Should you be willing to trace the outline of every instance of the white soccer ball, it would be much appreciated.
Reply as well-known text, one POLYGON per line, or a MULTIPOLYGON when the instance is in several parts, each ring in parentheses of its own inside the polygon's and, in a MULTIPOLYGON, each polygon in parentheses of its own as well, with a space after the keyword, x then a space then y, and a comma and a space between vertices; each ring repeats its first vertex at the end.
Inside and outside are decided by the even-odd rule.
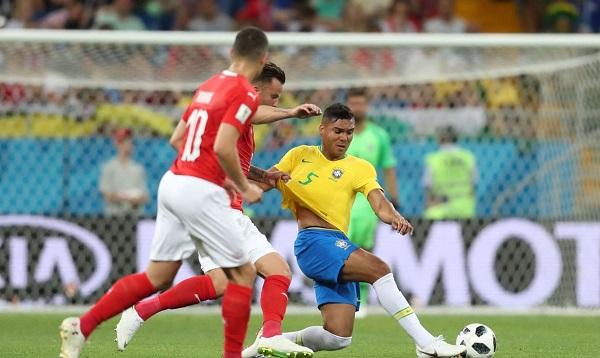
POLYGON ((458 345, 463 345, 467 347, 466 356, 468 358, 492 358, 496 352, 497 348, 496 336, 493 331, 486 325, 478 323, 473 323, 464 327, 457 336, 456 343, 458 345))

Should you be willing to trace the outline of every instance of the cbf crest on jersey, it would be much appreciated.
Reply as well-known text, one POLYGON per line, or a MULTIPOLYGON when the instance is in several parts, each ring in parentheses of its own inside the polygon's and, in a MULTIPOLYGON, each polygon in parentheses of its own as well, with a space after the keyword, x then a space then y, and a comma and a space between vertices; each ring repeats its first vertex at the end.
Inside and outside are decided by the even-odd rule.
POLYGON ((338 168, 334 168, 332 172, 332 178, 338 180, 336 179, 340 179, 344 173, 342 169, 338 168))
POLYGON ((336 246, 340 248, 345 250, 346 249, 349 247, 349 243, 346 241, 342 239, 338 239, 335 243, 336 246))

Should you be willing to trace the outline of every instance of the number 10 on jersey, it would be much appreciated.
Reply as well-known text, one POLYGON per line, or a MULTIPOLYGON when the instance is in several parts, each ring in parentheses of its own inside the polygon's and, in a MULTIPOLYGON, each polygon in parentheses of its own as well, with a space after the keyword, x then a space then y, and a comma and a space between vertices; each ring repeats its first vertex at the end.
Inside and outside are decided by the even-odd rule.
POLYGON ((202 142, 202 136, 204 133, 206 128, 208 117, 207 111, 202 109, 195 109, 189 117, 187 122, 188 132, 181 160, 184 161, 195 161, 200 155, 200 146, 202 142))

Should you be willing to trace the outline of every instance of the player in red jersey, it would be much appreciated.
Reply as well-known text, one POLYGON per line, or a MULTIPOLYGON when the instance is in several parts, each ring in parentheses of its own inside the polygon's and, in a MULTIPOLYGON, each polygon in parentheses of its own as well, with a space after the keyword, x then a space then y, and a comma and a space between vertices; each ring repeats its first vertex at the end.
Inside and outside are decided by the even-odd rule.
MULTIPOLYGON (((287 305, 287 291, 291 282, 291 274, 288 264, 275 250, 264 235, 259 231, 249 218, 242 213, 242 200, 238 194, 231 203, 235 210, 236 218, 244 229, 245 247, 251 260, 255 264, 258 274, 265 278, 260 302, 263 313, 263 325, 262 336, 253 352, 244 352, 250 357, 258 355, 258 348, 268 348, 284 354, 293 354, 297 357, 309 357, 313 354, 308 348, 299 346, 282 336, 281 325, 287 305)), ((142 324, 158 312, 168 309, 174 309, 196 304, 200 301, 211 300, 222 296, 227 280, 223 271, 209 257, 200 255, 199 261, 205 274, 186 279, 157 296, 149 298, 124 311, 116 328, 117 346, 119 350, 124 350, 142 324)), ((259 96, 260 106, 252 120, 253 124, 262 124, 293 117, 308 117, 320 114, 320 108, 311 104, 304 104, 291 109, 276 108, 286 79, 284 71, 272 63, 267 63, 260 74, 253 82, 259 96)), ((179 244, 170 240, 174 254, 169 255, 173 268, 179 268, 182 260, 194 255, 195 249, 190 239, 181 236, 179 244)), ((238 142, 238 149, 242 162, 249 161, 254 151, 254 139, 250 136, 238 142)), ((267 173, 252 166, 248 177, 263 181, 267 178, 267 173)), ((171 143, 176 150, 181 146, 182 138, 173 137, 171 143)), ((271 173, 273 182, 277 180, 281 174, 271 173)))
POLYGON ((154 258, 146 272, 126 276, 117 281, 105 295, 83 316, 66 318, 61 324, 60 333, 62 340, 60 358, 78 358, 83 348, 85 341, 97 326, 145 297, 170 284, 165 278, 170 276, 171 262, 160 262, 160 254, 168 255, 171 246, 168 240, 182 236, 190 237, 199 252, 208 256, 223 269, 229 280, 223 296, 222 308, 225 341, 224 358, 240 357, 249 318, 253 283, 256 272, 243 247, 243 231, 235 219, 225 187, 227 177, 238 190, 245 202, 252 203, 261 199, 262 191, 257 185, 250 183, 244 174, 243 168, 249 168, 249 162, 241 164, 236 143, 251 134, 251 119, 258 106, 258 94, 249 81, 260 74, 267 60, 268 40, 262 29, 247 27, 238 32, 231 53, 231 66, 200 85, 193 102, 189 107, 175 130, 174 137, 183 134, 184 140, 175 162, 161 180, 158 191, 158 211, 154 242, 158 243, 153 251, 154 258))

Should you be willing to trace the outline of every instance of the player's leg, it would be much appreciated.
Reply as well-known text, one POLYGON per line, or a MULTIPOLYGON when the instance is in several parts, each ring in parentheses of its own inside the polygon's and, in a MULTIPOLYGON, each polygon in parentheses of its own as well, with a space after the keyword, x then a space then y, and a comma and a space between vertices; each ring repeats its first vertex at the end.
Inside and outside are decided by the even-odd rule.
POLYGON ((221 268, 216 268, 203 275, 197 275, 184 280, 156 296, 149 298, 138 303, 133 308, 142 320, 146 321, 154 315, 162 311, 170 309, 176 309, 193 305, 209 300, 213 300, 223 295, 227 282, 227 277, 221 268))
POLYGON ((260 303, 263 315, 263 329, 262 336, 267 338, 277 336, 282 334, 281 326, 288 302, 287 292, 291 282, 291 271, 288 264, 276 251, 265 237, 248 217, 240 212, 236 212, 235 215, 240 226, 243 230, 245 245, 248 251, 249 258, 254 264, 258 273, 264 280, 260 299, 260 303))
POLYGON ((79 318, 69 318, 64 320, 61 326, 61 336, 63 339, 63 347, 60 351, 68 351, 71 353, 65 353, 61 356, 71 358, 78 357, 80 352, 83 347, 83 342, 95 329, 99 324, 113 317, 141 299, 157 291, 158 288, 153 286, 146 273, 144 272, 126 276, 118 280, 100 300, 89 310, 79 318), (79 344, 66 339, 65 335, 78 336, 81 344, 79 349, 72 349, 68 347, 79 344))
POLYGON ((234 213, 244 233, 244 239, 250 260, 254 263, 258 274, 264 279, 260 301, 263 317, 263 325, 254 343, 242 352, 242 357, 253 357, 258 355, 258 348, 270 348, 274 354, 283 356, 308 357, 312 356, 312 351, 304 347, 297 345, 283 337, 281 327, 288 301, 287 293, 291 280, 291 272, 288 264, 275 250, 264 235, 260 232, 249 218, 240 212, 234 213))
MULTIPOLYGON (((348 239, 353 243, 359 247, 367 251, 372 252, 375 242, 375 233, 379 219, 373 211, 364 195, 361 194, 357 196, 351 211, 348 239)), ((366 317, 368 300, 370 291, 370 285, 361 281, 360 286, 361 309, 357 312, 356 317, 361 318, 366 317)))
POLYGON ((312 326, 296 332, 289 332, 283 333, 287 338, 297 343, 312 349, 314 351, 330 351, 339 350, 347 347, 351 344, 354 319, 356 308, 354 305, 346 304, 326 304, 320 307, 323 320, 323 326, 312 326))
POLYGON ((223 269, 229 280, 224 293, 222 303, 222 315, 224 323, 224 332, 225 336, 224 349, 224 358, 241 357, 241 353, 243 349, 243 343, 247 332, 247 328, 250 316, 250 309, 252 298, 252 287, 255 279, 256 273, 254 266, 249 262, 238 267, 224 268, 223 269))
POLYGON ((440 357, 454 357, 464 352, 464 347, 451 345, 438 338, 433 337, 421 324, 418 318, 404 296, 398 288, 393 275, 388 265, 376 256, 364 250, 356 250, 349 256, 342 270, 340 277, 342 281, 358 281, 372 284, 380 303, 384 308, 402 327, 411 337, 417 346, 417 350, 440 357))
MULTIPOLYGON (((94 306, 79 318, 75 317, 70 317, 64 320, 60 327, 60 334, 62 339, 61 352, 61 358, 77 358, 83 348, 84 341, 95 329, 101 323, 107 320, 171 282, 181 263, 177 259, 167 258, 168 262, 157 262, 150 265, 149 270, 145 272, 128 275, 118 280, 94 306)), ((179 247, 176 243, 170 246, 166 238, 172 234, 180 232, 184 227, 174 214, 169 210, 165 203, 171 200, 169 186, 173 186, 168 175, 166 173, 161 180, 158 193, 158 208, 156 229, 153 241, 153 252, 157 243, 176 252, 179 247)))
POLYGON ((235 212, 230 206, 230 201, 224 189, 209 182, 194 178, 182 179, 185 189, 177 192, 185 202, 181 207, 183 221, 200 255, 210 257, 214 263, 223 269, 229 281, 224 292, 222 304, 222 312, 224 323, 225 349, 224 358, 240 357, 250 315, 250 308, 252 296, 252 287, 256 276, 256 272, 248 257, 243 238, 243 231, 235 217, 235 212), (194 197, 199 197, 204 200, 189 200, 189 195, 198 192, 194 197))
MULTIPOLYGON (((275 252, 271 245, 267 242, 265 237, 265 244, 262 252, 271 251, 260 257, 255 263, 258 274, 262 276, 264 280, 260 301, 261 308, 263 313, 263 324, 254 342, 242 352, 242 357, 246 358, 259 356, 261 349, 264 356, 277 357, 293 357, 300 358, 313 356, 312 350, 291 341, 284 337, 282 331, 282 321, 284 317, 288 301, 287 291, 291 282, 291 273, 288 265, 279 254, 275 252)), ((255 250, 260 249, 255 245, 255 250)))
POLYGON ((315 281, 315 291, 317 303, 322 312, 325 323, 323 327, 310 327, 298 332, 284 333, 285 337, 314 350, 335 350, 344 348, 350 344, 355 312, 359 307, 359 288, 357 282, 339 282, 339 276, 346 260, 358 247, 350 242, 344 234, 336 230, 316 229, 301 229, 295 242, 295 254, 299 266, 305 275, 315 281))
POLYGON ((287 292, 291 283, 291 272, 289 266, 281 256, 275 252, 271 252, 259 258, 255 263, 257 272, 264 280, 260 300, 260 304, 263 315, 262 336, 267 338, 282 334, 282 322, 287 308, 288 300, 287 292))

